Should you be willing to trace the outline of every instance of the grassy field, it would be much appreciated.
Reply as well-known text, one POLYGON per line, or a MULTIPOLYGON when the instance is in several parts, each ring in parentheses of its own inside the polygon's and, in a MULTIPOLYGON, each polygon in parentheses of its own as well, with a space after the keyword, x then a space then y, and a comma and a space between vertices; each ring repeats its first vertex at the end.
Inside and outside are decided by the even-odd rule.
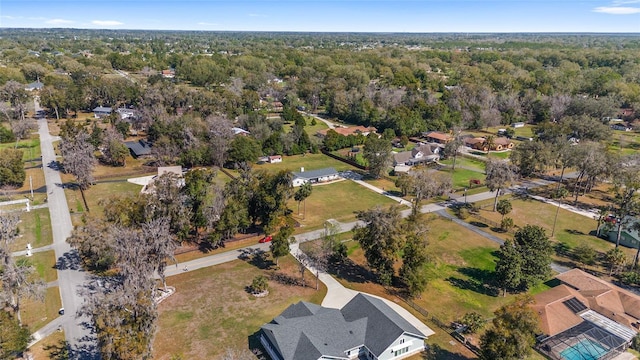
MULTIPOLYGON (((92 214, 102 214, 103 208, 100 204, 100 200, 108 198, 112 196, 120 196, 137 194, 141 191, 141 186, 127 182, 126 178, 117 178, 100 181, 85 191, 85 195, 89 209, 92 214)), ((72 218, 73 224, 76 225, 80 223, 82 214, 86 211, 83 204, 81 193, 79 190, 66 188, 65 193, 72 218)), ((62 181, 73 181, 66 174, 62 181)))
MULTIPOLYGON (((294 217, 302 226, 298 229, 302 232, 307 231, 311 228, 322 227, 326 219, 335 219, 342 222, 355 220, 355 211, 370 209, 378 205, 385 207, 397 203, 390 199, 365 188, 350 180, 344 180, 335 183, 323 185, 314 186, 311 195, 306 200, 306 214, 303 220, 302 215, 298 215, 297 208, 298 203, 291 199, 288 205, 293 211, 294 217)), ((303 215, 304 204, 301 204, 300 211, 303 215)))
MULTIPOLYGON (((454 189, 467 188, 469 187, 469 181, 472 179, 478 179, 483 183, 486 177, 485 173, 460 168, 456 168, 452 174, 453 186, 454 189)), ((451 169, 444 169, 441 171, 451 173, 451 169)))
POLYGON ((26 245, 30 243, 33 249, 34 248, 40 247, 51 244, 53 240, 52 236, 51 223, 48 208, 44 208, 40 209, 36 209, 29 212, 21 212, 19 226, 20 235, 10 249, 13 251, 18 251, 26 249, 26 245))
MULTIPOLYGON (((238 260, 214 267, 187 273, 168 278, 168 284, 176 287, 176 293, 159 305, 159 330, 154 341, 154 359, 170 359, 172 355, 179 355, 183 358, 213 359, 221 357, 227 349, 244 349, 255 346, 259 343, 254 335, 262 325, 270 321, 290 305, 302 300, 320 304, 326 293, 324 286, 318 291, 311 287, 305 287, 284 285, 269 280, 270 294, 263 298, 257 298, 247 293, 246 288, 256 275, 268 275, 272 270, 261 269, 247 262, 238 260)), ((290 255, 280 259, 280 271, 298 278, 297 263, 290 255)), ((306 274, 307 284, 314 287, 314 277, 306 274)))
MULTIPOLYGON (((425 220, 429 227, 428 239, 429 243, 427 247, 431 260, 429 267, 429 283, 427 288, 415 302, 445 323, 457 320, 468 311, 476 311, 489 319, 498 307, 512 300, 512 296, 502 297, 483 284, 488 281, 495 266, 496 259, 493 253, 500 248, 498 244, 442 218, 432 215, 425 220)), ((398 299, 391 295, 381 286, 373 282, 366 268, 364 254, 356 242, 347 242, 349 257, 355 264, 346 271, 340 271, 339 281, 346 287, 375 294, 398 302, 398 299)), ((451 337, 419 314, 418 318, 422 320, 437 333, 427 343, 438 345, 443 355, 438 359, 458 359, 473 358, 472 354, 458 343, 450 343, 451 337)))
MULTIPOLYGON (((459 166, 468 168, 484 174, 485 168, 485 162, 475 159, 464 157, 459 155, 456 160, 456 168, 459 166)), ((449 159, 441 160, 440 162, 447 165, 453 165, 453 158, 447 158, 449 159)))
POLYGON ((22 302, 21 313, 23 324, 29 327, 32 332, 37 330, 60 315, 58 315, 58 312, 61 307, 61 301, 58 287, 50 287, 46 289, 44 301, 27 300, 22 302))
MULTIPOLYGON (((35 134, 32 138, 18 141, 17 148, 23 150, 23 160, 28 163, 32 161, 39 161, 41 156, 40 143, 39 139, 35 134)), ((10 148, 12 149, 17 147, 15 142, 10 143, 4 143, 0 144, 0 149, 10 148)))
POLYGON ((283 160, 282 163, 270 164, 268 163, 255 165, 253 168, 257 170, 261 169, 274 172, 280 170, 299 171, 302 166, 306 171, 332 167, 339 171, 348 170, 354 170, 355 168, 343 162, 334 159, 322 154, 304 154, 306 155, 283 156, 283 160))
MULTIPOLYGON (((597 221, 583 216, 560 208, 555 233, 553 239, 562 245, 558 246, 559 251, 557 260, 568 264, 578 266, 566 254, 576 247, 581 244, 587 244, 600 253, 604 253, 616 245, 595 236, 597 221)), ((511 199, 513 210, 507 216, 512 218, 516 226, 522 227, 528 224, 542 226, 546 231, 547 235, 551 235, 557 206, 530 199, 511 199)), ((490 207, 480 211, 480 215, 495 222, 500 222, 501 217, 499 213, 491 211, 490 207)), ((484 230, 502 238, 507 238, 511 235, 498 232, 494 232, 487 226, 484 230)), ((630 259, 635 254, 635 250, 621 247, 630 259)), ((494 200, 487 200, 477 205, 490 204, 494 200)), ((476 219, 469 219, 470 222, 476 219)))
POLYGON ((39 278, 40 278, 45 282, 49 282, 57 280, 57 272, 54 267, 56 264, 57 259, 56 258, 53 250, 49 251, 35 253, 30 257, 20 257, 28 259, 29 263, 34 267, 39 278))
MULTIPOLYGON (((321 130, 328 129, 328 127, 325 123, 321 121, 316 119, 316 123, 315 125, 311 125, 312 122, 314 118, 308 116, 304 116, 307 125, 304 128, 304 129, 310 137, 315 136, 316 133, 321 130)), ((293 126, 295 124, 292 123, 288 124, 284 124, 283 128, 284 128, 285 132, 289 132, 293 126)))

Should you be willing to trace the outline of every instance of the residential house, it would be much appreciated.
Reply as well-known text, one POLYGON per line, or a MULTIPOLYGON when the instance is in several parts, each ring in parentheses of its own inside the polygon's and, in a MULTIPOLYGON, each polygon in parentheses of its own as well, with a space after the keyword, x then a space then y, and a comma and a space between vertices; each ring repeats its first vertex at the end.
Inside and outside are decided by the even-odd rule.
POLYGON ((161 74, 163 78, 167 78, 170 79, 175 78, 175 69, 164 69, 166 70, 162 70, 161 74))
POLYGON ((273 164, 274 163, 280 163, 284 160, 283 159, 281 155, 274 155, 272 156, 268 156, 268 162, 273 164))
POLYGON ((509 139, 505 137, 497 137, 499 138, 495 138, 493 142, 494 144, 493 148, 490 150, 500 151, 508 149, 512 149, 514 147, 514 143, 509 139))
POLYGON ((525 126, 525 123, 523 122, 516 122, 511 124, 512 128, 521 128, 525 126))
POLYGON ((592 353, 589 358, 612 358, 618 353, 624 352, 638 332, 640 321, 640 296, 605 281, 578 269, 573 269, 555 276, 561 284, 535 296, 535 303, 532 307, 539 317, 541 330, 544 334, 536 348, 552 359, 582 358, 586 356, 584 348, 597 350, 597 354, 592 353), (579 356, 570 356, 575 352, 579 356))
POLYGON ((44 84, 42 82, 38 81, 34 82, 33 82, 27 85, 25 88, 26 91, 34 91, 41 90, 44 86, 44 84))
POLYGON ((625 132, 632 131, 633 129, 633 128, 622 122, 623 123, 618 123, 610 125, 610 128, 614 130, 621 131, 627 131, 625 132))
POLYGON ((423 133, 423 135, 429 143, 430 142, 441 144, 445 144, 453 140, 453 137, 449 134, 444 133, 436 131, 430 131, 432 132, 423 133))
POLYGON ((489 149, 487 145, 486 144, 486 139, 483 137, 477 137, 473 138, 466 138, 462 141, 467 147, 478 150, 484 151, 488 151, 489 149))
MULTIPOLYGON (((639 231, 632 226, 636 222, 640 222, 640 219, 634 218, 627 218, 622 223, 622 228, 620 234, 620 244, 627 247, 637 249, 640 244, 640 236, 639 231)), ((617 222, 614 217, 613 221, 605 221, 600 227, 600 235, 604 237, 609 241, 616 244, 618 228, 617 222)))
POLYGON ((293 186, 295 187, 300 186, 306 183, 319 183, 337 180, 341 177, 339 174, 334 168, 330 167, 331 168, 326 168, 317 170, 307 171, 303 168, 301 168, 300 172, 293 172, 294 177, 293 180, 293 186))
POLYGON ((434 162, 439 159, 439 147, 426 144, 422 144, 415 147, 411 150, 397 153, 393 154, 393 163, 394 167, 400 165, 405 165, 412 166, 434 162))
POLYGON ((129 149, 131 154, 134 158, 147 157, 151 155, 151 147, 150 143, 144 140, 140 140, 136 141, 131 141, 125 142, 125 146, 129 149))
POLYGON ((305 302, 301 302, 291 305, 269 323, 261 327, 259 338, 272 360, 364 359, 391 360, 402 359, 423 351, 425 347, 425 339, 434 333, 430 328, 428 335, 422 332, 395 311, 381 299, 359 293, 341 309, 328 308, 305 302))
POLYGON ((95 119, 96 118, 102 118, 108 116, 112 113, 112 108, 110 107, 105 107, 99 106, 93 109, 95 119))
POLYGON ((168 166, 166 167, 158 167, 157 171, 157 175, 153 176, 149 180, 146 185, 144 185, 141 191, 143 193, 149 193, 153 192, 154 188, 154 183, 157 178, 165 174, 173 174, 176 178, 177 186, 182 187, 186 184, 183 175, 183 170, 181 166, 168 166))
POLYGON ((116 113, 119 115, 121 120, 131 119, 137 116, 138 115, 136 111, 136 110, 123 107, 116 109, 116 113))
POLYGON ((367 136, 372 133, 377 133, 377 129, 374 127, 354 126, 352 127, 337 127, 334 129, 326 129, 318 131, 316 135, 320 137, 325 137, 328 131, 332 130, 339 134, 344 136, 355 135, 360 135, 367 136))

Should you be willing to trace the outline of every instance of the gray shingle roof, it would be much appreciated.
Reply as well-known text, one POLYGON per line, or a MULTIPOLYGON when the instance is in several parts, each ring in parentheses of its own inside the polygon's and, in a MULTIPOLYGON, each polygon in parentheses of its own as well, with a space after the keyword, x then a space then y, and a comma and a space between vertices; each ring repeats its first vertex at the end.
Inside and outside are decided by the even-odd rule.
POLYGON ((405 164, 410 160, 414 157, 413 156, 412 151, 405 151, 397 153, 396 153, 392 156, 394 156, 394 162, 396 165, 399 164, 405 164))
POLYGON ((152 154, 151 153, 151 147, 148 142, 141 140, 137 141, 133 141, 125 142, 125 144, 133 154, 135 157, 152 154))
POLYGON ((358 294, 346 305, 340 310, 321 307, 310 303, 302 302, 289 306, 282 314, 269 323, 262 326, 262 330, 271 343, 285 360, 316 360, 322 356, 346 358, 345 351, 364 345, 375 354, 379 355, 394 341, 405 332, 421 337, 427 337, 381 300, 364 294, 358 294))
POLYGON ((337 175, 339 173, 332 167, 328 168, 301 172, 293 172, 294 177, 304 179, 316 179, 322 177, 333 175, 337 175))
POLYGON ((109 112, 109 114, 112 110, 112 108, 110 107, 105 107, 99 106, 95 108, 94 107, 93 112, 105 112, 103 113, 109 112))

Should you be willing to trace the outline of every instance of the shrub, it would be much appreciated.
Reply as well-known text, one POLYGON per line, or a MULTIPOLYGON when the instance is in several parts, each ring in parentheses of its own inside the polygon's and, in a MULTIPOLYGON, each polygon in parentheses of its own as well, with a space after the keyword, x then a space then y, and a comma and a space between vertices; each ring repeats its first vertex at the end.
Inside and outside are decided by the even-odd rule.
POLYGON ((254 278, 251 285, 251 289, 254 294, 262 293, 268 290, 268 281, 266 277, 262 275, 259 275, 254 278))

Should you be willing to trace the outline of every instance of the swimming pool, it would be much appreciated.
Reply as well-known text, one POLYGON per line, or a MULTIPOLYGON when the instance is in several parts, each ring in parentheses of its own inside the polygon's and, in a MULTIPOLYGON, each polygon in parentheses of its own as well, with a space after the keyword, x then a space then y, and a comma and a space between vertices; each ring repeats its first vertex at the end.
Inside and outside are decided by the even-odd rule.
POLYGON ((583 340, 576 344, 568 348, 561 352, 561 357, 566 360, 597 360, 608 352, 608 350, 599 344, 593 341, 586 339, 588 340, 583 340))

